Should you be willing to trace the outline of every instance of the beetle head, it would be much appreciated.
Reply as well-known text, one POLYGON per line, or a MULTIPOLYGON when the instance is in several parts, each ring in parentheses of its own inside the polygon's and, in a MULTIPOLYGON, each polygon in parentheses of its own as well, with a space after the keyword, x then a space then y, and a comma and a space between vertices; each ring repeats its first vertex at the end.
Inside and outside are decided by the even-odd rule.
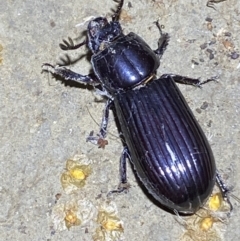
POLYGON ((119 22, 118 21, 114 21, 108 22, 107 18, 99 17, 91 21, 90 22, 88 26, 88 45, 92 52, 94 53, 98 53, 98 52, 103 50, 104 49, 112 42, 122 34, 122 30, 119 22))

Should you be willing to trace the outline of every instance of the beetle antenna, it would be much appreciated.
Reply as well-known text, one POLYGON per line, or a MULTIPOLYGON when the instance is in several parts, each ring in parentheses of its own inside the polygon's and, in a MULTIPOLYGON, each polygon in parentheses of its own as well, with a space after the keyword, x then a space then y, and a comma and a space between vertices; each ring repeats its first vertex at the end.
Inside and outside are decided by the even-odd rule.
POLYGON ((115 10, 113 15, 112 16, 112 21, 114 22, 119 20, 120 13, 123 6, 124 0, 115 0, 113 1, 118 2, 118 5, 116 10, 115 10))

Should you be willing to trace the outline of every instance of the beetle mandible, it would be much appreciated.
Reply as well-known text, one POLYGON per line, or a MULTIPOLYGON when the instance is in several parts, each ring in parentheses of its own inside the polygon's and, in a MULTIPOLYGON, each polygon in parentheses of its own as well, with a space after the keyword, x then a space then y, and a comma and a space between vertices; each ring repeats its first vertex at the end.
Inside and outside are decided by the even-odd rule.
POLYGON ((86 75, 79 74, 63 67, 44 64, 43 69, 68 81, 73 81, 96 86, 101 94, 106 96, 107 100, 99 134, 95 137, 90 135, 87 140, 97 144, 106 137, 109 109, 114 108, 124 140, 124 147, 120 162, 120 184, 118 190, 120 192, 127 188, 126 165, 126 160, 130 159, 139 178, 150 194, 159 202, 170 210, 181 213, 194 213, 204 204, 211 193, 216 181, 219 185, 225 198, 228 190, 222 182, 216 170, 215 160, 207 139, 175 82, 199 86, 214 79, 209 79, 201 83, 198 79, 190 78, 172 74, 164 74, 160 78, 156 78, 156 72, 160 64, 160 59, 169 43, 169 37, 168 33, 163 33, 158 22, 156 22, 160 35, 157 49, 153 51, 144 40, 134 33, 123 34, 119 19, 124 0, 118 0, 118 5, 110 21, 103 17, 97 17, 89 22, 87 30, 88 35, 86 39, 78 45, 74 45, 71 39, 59 45, 64 50, 74 50, 86 44, 92 53, 91 61, 93 73, 86 75))

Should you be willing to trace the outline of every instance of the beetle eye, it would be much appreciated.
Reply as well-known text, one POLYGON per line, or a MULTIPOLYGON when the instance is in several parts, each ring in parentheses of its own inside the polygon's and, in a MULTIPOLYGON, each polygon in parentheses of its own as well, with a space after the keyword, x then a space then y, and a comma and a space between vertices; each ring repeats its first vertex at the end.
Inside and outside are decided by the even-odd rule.
POLYGON ((90 34, 93 38, 95 36, 98 31, 98 29, 95 25, 95 27, 92 27, 90 30, 90 34))
POLYGON ((111 42, 113 40, 114 36, 113 34, 109 34, 108 37, 108 42, 111 42))
POLYGON ((100 18, 102 17, 98 18, 97 18, 91 21, 90 21, 88 29, 90 34, 93 38, 98 35, 101 30, 105 28, 104 27, 108 24, 108 22, 106 18, 100 18))
POLYGON ((100 29, 101 29, 106 25, 107 25, 108 22, 106 18, 103 18, 100 22, 100 29))
POLYGON ((107 18, 98 17, 100 18, 96 18, 89 23, 88 28, 88 32, 89 40, 88 45, 90 49, 94 52, 96 52, 100 50, 98 49, 103 49, 112 42, 120 35, 122 31, 119 22, 108 22, 107 18))

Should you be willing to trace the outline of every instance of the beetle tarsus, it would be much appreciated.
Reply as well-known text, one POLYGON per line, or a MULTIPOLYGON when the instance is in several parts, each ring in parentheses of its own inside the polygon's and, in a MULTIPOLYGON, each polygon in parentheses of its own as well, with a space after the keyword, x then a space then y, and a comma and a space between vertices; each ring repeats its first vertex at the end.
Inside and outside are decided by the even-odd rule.
POLYGON ((109 192, 108 191, 107 197, 109 197, 111 195, 116 193, 119 194, 125 192, 123 193, 127 193, 130 187, 130 184, 128 183, 120 183, 117 189, 113 190, 109 192))
POLYGON ((212 79, 208 79, 204 81, 200 81, 199 85, 201 86, 209 82, 216 81, 217 81, 218 76, 217 78, 217 76, 215 77, 210 78, 212 79))
POLYGON ((217 171, 216 176, 216 181, 221 191, 223 198, 228 204, 230 208, 230 213, 233 209, 233 206, 229 199, 229 189, 224 182, 221 177, 219 173, 217 171))
POLYGON ((100 134, 94 135, 94 131, 91 131, 89 135, 86 139, 86 141, 98 146, 98 148, 100 148, 104 149, 107 144, 108 146, 108 141, 102 136, 100 134))

